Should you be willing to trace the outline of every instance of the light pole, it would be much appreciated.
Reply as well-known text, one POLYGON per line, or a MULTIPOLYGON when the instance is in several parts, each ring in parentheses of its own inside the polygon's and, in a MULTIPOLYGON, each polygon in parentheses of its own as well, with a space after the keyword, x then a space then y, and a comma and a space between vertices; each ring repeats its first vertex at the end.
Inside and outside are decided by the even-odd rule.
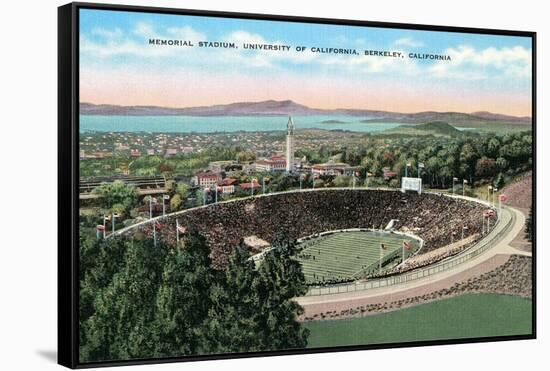
POLYGON ((406 163, 405 172, 405 177, 408 177, 408 167, 412 165, 410 163, 406 163))
POLYGON ((461 240, 465 239, 464 238, 464 231, 469 229, 468 228, 467 226, 463 226, 462 229, 461 240))
POLYGON ((491 185, 488 185, 487 189, 488 189, 487 197, 487 201, 491 204, 491 192, 493 188, 491 185))
POLYGON ((166 209, 165 205, 166 201, 167 201, 171 198, 170 197, 169 195, 163 195, 163 216, 167 215, 166 214, 166 209))
POLYGON ((254 188, 255 184, 257 181, 256 177, 255 179, 254 177, 251 181, 250 186, 251 184, 251 196, 255 195, 254 194, 254 188))
POLYGON ((453 177, 452 182, 452 194, 454 197, 455 193, 455 182, 459 180, 457 179, 459 178, 453 177))
POLYGON ((469 183, 468 182, 466 179, 463 179, 463 188, 462 186, 463 190, 462 188, 463 198, 465 195, 465 185, 469 183))
POLYGON ((96 230, 96 239, 98 240, 102 239, 101 238, 102 235, 104 240, 105 238, 105 226, 100 224, 101 225, 97 225, 96 230))
POLYGON ((121 215, 117 213, 113 213, 112 216, 112 234, 116 233, 115 232, 115 221, 117 217, 118 219, 121 215))
POLYGON ((424 168, 424 164, 423 162, 419 162, 418 165, 418 178, 421 178, 421 169, 424 168))
POLYGON ((156 221, 152 223, 153 229, 154 246, 155 248, 156 246, 156 235, 157 223, 156 221))
POLYGON ((366 170, 366 188, 370 187, 369 186, 369 173, 367 168, 366 170))
POLYGON ((104 214, 103 219, 103 239, 107 238, 106 237, 106 219, 107 221, 109 217, 108 216, 104 214))
POLYGON ((176 219, 176 241, 178 245, 179 243, 179 221, 180 220, 176 219))
POLYGON ((153 215, 153 211, 152 207, 153 201, 153 197, 151 196, 149 196, 149 203, 150 215, 150 219, 152 219, 153 215))

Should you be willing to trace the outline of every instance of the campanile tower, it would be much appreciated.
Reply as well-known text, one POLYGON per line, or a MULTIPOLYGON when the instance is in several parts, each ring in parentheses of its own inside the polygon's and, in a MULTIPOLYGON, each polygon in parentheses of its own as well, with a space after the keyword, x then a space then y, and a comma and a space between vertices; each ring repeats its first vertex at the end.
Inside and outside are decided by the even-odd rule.
POLYGON ((294 151, 295 153, 294 146, 294 124, 292 119, 289 115, 289 119, 287 124, 286 147, 286 171, 291 173, 294 169, 294 151))

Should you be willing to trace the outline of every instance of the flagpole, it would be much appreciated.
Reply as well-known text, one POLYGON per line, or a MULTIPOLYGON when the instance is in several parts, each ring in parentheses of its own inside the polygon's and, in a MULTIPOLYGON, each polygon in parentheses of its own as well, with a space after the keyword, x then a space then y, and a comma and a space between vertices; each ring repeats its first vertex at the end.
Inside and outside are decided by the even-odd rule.
POLYGON ((153 233, 154 243, 154 247, 156 247, 156 222, 154 222, 152 223, 153 227, 153 233))
POLYGON ((380 259, 379 262, 379 275, 381 275, 382 259, 383 255, 382 251, 382 247, 380 243, 379 244, 380 259))
POLYGON ((177 244, 179 244, 179 221, 180 220, 176 219, 176 236, 177 244))

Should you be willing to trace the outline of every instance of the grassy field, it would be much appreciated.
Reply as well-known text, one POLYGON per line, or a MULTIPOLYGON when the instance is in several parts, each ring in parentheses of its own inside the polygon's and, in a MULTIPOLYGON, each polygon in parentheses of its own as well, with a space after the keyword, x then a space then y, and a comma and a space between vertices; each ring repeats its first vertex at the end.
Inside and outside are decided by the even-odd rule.
MULTIPOLYGON (((347 279, 352 278, 370 265, 378 262, 381 256, 386 256, 393 253, 397 250, 401 251, 403 240, 403 236, 380 232, 354 231, 350 232, 337 233, 320 237, 316 240, 305 242, 309 245, 299 254, 299 259, 302 265, 307 282, 312 283, 332 279, 347 279), (386 248, 381 251, 380 246, 382 242, 386 248)), ((409 238, 405 238, 412 246, 411 252, 415 250, 418 242, 409 238)))
POLYGON ((469 294, 461 296, 420 305, 393 312, 354 319, 309 322, 304 325, 310 330, 308 348, 350 345, 359 345, 430 340, 437 340, 467 338, 506 335, 519 335, 531 333, 532 320, 531 311, 532 304, 531 300, 514 296, 491 294, 469 294))

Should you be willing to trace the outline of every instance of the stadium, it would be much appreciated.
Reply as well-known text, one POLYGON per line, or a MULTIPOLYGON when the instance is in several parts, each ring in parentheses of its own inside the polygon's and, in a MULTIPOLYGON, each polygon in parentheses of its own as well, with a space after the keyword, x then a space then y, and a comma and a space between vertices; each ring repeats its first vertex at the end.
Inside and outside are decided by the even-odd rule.
MULTIPOLYGON (((369 278, 399 274, 418 267, 433 264, 465 250, 481 239, 497 221, 496 212, 488 213, 486 204, 469 199, 433 193, 420 194, 378 189, 338 189, 330 188, 274 193, 217 203, 169 214, 146 221, 121 230, 117 234, 142 233, 175 245, 177 238, 177 225, 181 230, 193 226, 205 237, 210 247, 213 265, 220 269, 224 267, 233 248, 243 241, 253 239, 264 242, 267 247, 281 233, 298 242, 301 249, 297 257, 301 261, 308 284, 312 286, 339 284, 369 278)), ((250 245, 251 256, 261 256, 269 247, 260 248, 250 245)))

